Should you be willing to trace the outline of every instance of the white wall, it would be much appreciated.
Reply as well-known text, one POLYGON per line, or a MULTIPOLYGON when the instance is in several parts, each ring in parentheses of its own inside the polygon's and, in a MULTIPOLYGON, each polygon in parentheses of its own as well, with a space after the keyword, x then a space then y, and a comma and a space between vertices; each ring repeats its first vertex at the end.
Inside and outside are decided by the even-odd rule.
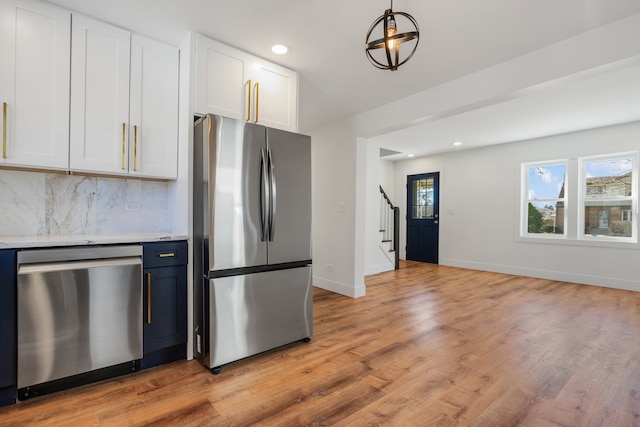
POLYGON ((366 173, 363 162, 358 165, 357 158, 358 147, 365 148, 365 143, 357 139, 348 120, 311 132, 312 142, 312 165, 313 259, 314 271, 313 284, 318 287, 353 297, 364 296, 363 252, 364 228, 363 216, 360 216, 362 225, 356 226, 357 210, 363 202, 363 192, 356 191, 357 186, 364 184, 361 179, 357 180, 357 172, 366 173))
MULTIPOLYGON (((192 204, 193 186, 192 168, 193 160, 193 129, 195 89, 195 67, 192 63, 195 57, 195 35, 190 33, 183 41, 180 47, 180 76, 179 109, 178 160, 178 175, 177 180, 169 184, 169 198, 172 204, 172 227, 174 231, 183 233, 189 236, 188 272, 193 270, 193 208, 192 204)), ((193 359, 193 292, 194 274, 187 274, 187 359, 193 359)))
POLYGON ((383 188, 387 195, 394 205, 398 205, 402 201, 398 199, 395 195, 394 191, 395 175, 395 162, 389 160, 385 160, 383 157, 378 160, 379 175, 378 177, 379 183, 383 188))
MULTIPOLYGON (((425 172, 440 171, 440 264, 475 269, 640 291, 640 250, 637 245, 622 248, 574 244, 559 244, 518 240, 520 211, 520 165, 524 162, 550 160, 639 150, 640 122, 632 123, 514 143, 463 151, 426 158, 396 162, 395 192, 406 196, 405 184, 407 175, 425 172)), ((406 228, 402 225, 401 247, 404 249, 406 228)), ((399 204, 403 215, 407 212, 405 204, 399 204)))
POLYGON ((312 189, 314 286, 352 297, 365 296, 364 275, 393 269, 393 265, 382 253, 379 243, 379 192, 380 176, 384 176, 388 191, 393 192, 393 162, 380 160, 378 147, 356 136, 353 120, 348 120, 310 132, 312 143, 312 189))
POLYGON ((394 253, 389 252, 390 246, 388 242, 382 243, 382 234, 380 231, 380 215, 381 211, 380 206, 381 195, 379 188, 382 183, 380 179, 384 171, 381 166, 379 145, 373 143, 365 143, 366 147, 366 162, 365 183, 366 189, 365 202, 366 206, 365 217, 364 271, 364 275, 369 275, 392 270, 394 269, 394 253))
POLYGON ((194 36, 190 33, 184 40, 180 48, 179 114, 178 151, 178 174, 176 180, 169 182, 169 200, 172 206, 171 219, 172 231, 182 233, 192 236, 192 208, 191 203, 192 185, 191 166, 193 162, 193 103, 195 88, 195 71, 191 64, 194 54, 195 47, 194 36))

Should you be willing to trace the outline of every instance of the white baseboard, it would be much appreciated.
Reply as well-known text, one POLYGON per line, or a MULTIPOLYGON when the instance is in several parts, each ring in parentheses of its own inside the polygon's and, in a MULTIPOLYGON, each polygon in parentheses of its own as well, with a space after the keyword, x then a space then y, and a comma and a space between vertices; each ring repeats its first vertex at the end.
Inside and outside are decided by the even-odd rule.
POLYGON ((365 276, 370 275, 377 274, 383 272, 390 271, 394 270, 394 266, 387 263, 383 264, 382 264, 371 266, 369 266, 365 267, 365 276))
POLYGON ((535 269, 496 264, 488 264, 462 260, 452 259, 440 259, 440 265, 494 272, 515 275, 582 284, 634 291, 640 291, 640 281, 636 280, 629 280, 600 276, 586 275, 578 273, 535 269))
POLYGON ((346 296, 353 298, 358 298, 366 295, 366 287, 362 285, 357 286, 345 284, 333 281, 321 277, 313 276, 313 286, 346 296))

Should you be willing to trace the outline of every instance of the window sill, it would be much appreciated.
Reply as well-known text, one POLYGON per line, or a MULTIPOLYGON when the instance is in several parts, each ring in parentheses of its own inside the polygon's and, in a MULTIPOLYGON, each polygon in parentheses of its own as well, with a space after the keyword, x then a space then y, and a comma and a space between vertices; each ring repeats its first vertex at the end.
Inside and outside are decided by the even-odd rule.
POLYGON ((532 243, 558 245, 564 245, 590 247, 618 248, 623 249, 633 249, 638 250, 640 249, 640 245, 637 241, 621 240, 612 240, 616 238, 607 239, 599 238, 580 238, 582 239, 560 236, 546 235, 544 236, 516 236, 515 241, 526 243, 532 243))

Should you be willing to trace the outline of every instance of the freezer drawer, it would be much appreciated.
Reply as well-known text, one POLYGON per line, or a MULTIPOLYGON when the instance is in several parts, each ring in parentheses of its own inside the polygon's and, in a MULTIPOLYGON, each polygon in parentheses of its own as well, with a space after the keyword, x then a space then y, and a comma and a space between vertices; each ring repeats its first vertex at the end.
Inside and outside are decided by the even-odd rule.
POLYGON ((311 274, 312 270, 311 266, 219 278, 209 280, 209 296, 211 311, 209 320, 210 342, 210 352, 207 358, 209 369, 234 361, 296 341, 310 337, 313 332, 313 324, 311 274))

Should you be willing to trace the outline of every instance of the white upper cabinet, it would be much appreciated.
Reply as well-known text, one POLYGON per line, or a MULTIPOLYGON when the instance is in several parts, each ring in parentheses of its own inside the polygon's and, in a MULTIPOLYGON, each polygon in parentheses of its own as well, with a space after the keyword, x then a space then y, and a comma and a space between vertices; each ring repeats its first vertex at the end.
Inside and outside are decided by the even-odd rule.
POLYGON ((142 176, 175 179, 177 175, 178 113, 179 55, 178 49, 148 38, 133 34, 131 52, 130 107, 129 132, 129 173, 142 176))
POLYGON ((72 25, 70 156, 70 169, 77 171, 174 179, 177 175, 178 77, 178 49, 141 36, 133 35, 127 31, 90 18, 74 14, 72 25))
POLYGON ((198 35, 197 38, 195 111, 202 114, 213 113, 240 120, 249 120, 248 86, 250 70, 249 65, 251 60, 250 56, 225 45, 198 35))
POLYGON ((74 170, 110 173, 128 173, 128 142, 129 100, 130 32, 90 18, 74 14, 72 24, 70 147, 70 168, 74 170))
POLYGON ((297 123, 298 79, 297 73, 283 67, 257 59, 252 63, 252 70, 253 98, 252 107, 253 121, 271 127, 296 132, 298 127, 297 123))
POLYGON ((56 169, 68 169, 69 77, 70 49, 70 12, 43 2, 24 0, 1 0, 0 5, 0 57, 2 61, 0 68, 0 102, 2 106, 2 144, 0 156, 0 165, 56 169))
POLYGON ((241 120, 259 123, 272 127, 297 132, 298 76, 296 72, 266 61, 202 36, 198 35, 196 40, 196 75, 195 112, 200 114, 213 113, 241 120))

